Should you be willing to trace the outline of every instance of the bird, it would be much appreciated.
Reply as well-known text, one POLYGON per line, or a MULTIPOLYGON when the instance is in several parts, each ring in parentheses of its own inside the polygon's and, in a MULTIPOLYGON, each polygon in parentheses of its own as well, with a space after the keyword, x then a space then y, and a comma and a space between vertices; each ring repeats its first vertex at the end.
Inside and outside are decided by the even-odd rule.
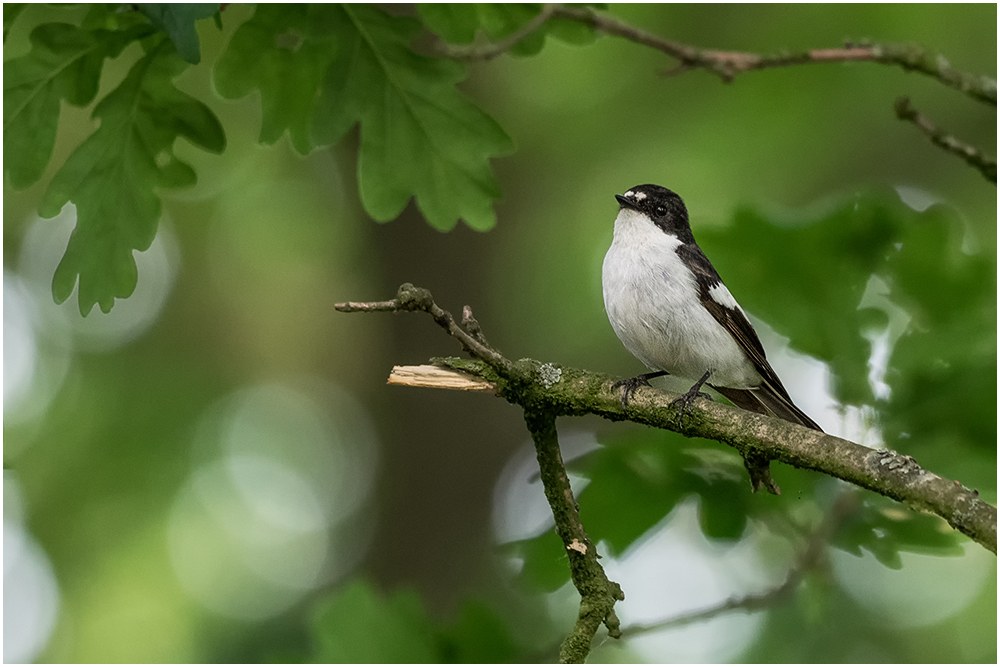
POLYGON ((666 187, 644 183, 615 196, 619 204, 611 246, 605 256, 602 271, 603 293, 606 313, 617 336, 630 353, 652 371, 614 384, 622 389, 621 403, 624 410, 636 389, 653 378, 669 374, 696 381, 689 391, 676 400, 684 415, 696 397, 711 398, 700 390, 705 383, 740 408, 761 414, 773 416, 822 432, 820 426, 795 405, 768 360, 754 327, 692 235, 687 208, 679 195, 666 187))

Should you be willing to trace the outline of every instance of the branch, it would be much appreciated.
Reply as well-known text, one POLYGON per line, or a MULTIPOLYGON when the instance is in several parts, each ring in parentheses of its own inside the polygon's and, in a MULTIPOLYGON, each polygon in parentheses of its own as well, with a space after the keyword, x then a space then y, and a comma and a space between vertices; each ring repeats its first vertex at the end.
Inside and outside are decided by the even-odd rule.
POLYGON ((563 5, 546 5, 534 19, 506 39, 491 45, 461 49, 443 47, 444 55, 469 60, 480 60, 493 58, 507 51, 519 41, 542 27, 549 18, 558 18, 579 22, 601 32, 652 48, 677 59, 681 63, 669 74, 677 74, 694 69, 705 69, 730 83, 738 74, 750 71, 806 64, 865 61, 897 66, 909 71, 920 72, 964 93, 981 102, 996 105, 997 88, 995 79, 956 70, 942 55, 919 46, 891 44, 847 45, 843 48, 821 49, 772 55, 704 49, 654 35, 609 15, 596 13, 588 8, 563 5))
POLYGON ((895 112, 899 119, 911 122, 929 137, 933 143, 947 151, 957 155, 981 172, 985 178, 996 184, 997 180, 997 165, 996 160, 992 160, 984 156, 980 150, 958 139, 937 126, 928 118, 916 110, 912 105, 908 97, 903 96, 897 99, 895 103, 895 112))
POLYGON ((961 91, 979 101, 996 105, 996 79, 958 71, 941 55, 916 45, 878 44, 857 46, 851 45, 835 49, 818 49, 795 53, 785 53, 768 56, 744 52, 733 52, 703 49, 658 37, 606 15, 598 15, 589 9, 559 5, 553 16, 581 22, 607 34, 623 38, 658 50, 681 61, 675 73, 699 68, 708 70, 729 83, 738 74, 749 71, 803 64, 866 61, 899 66, 908 71, 916 71, 932 77, 944 84, 961 91))
POLYGON ((525 408, 525 420, 534 442, 544 490, 555 520, 557 532, 562 540, 570 561, 571 578, 581 597, 579 616, 573 630, 562 643, 559 657, 561 663, 583 663, 590 650, 591 643, 601 624, 606 624, 610 636, 617 638, 621 636, 619 621, 614 611, 615 602, 624 600, 624 594, 618 584, 609 580, 598 560, 599 556, 580 519, 578 505, 574 497, 561 455, 555 424, 556 415, 550 411, 538 411, 525 408))
MULTIPOLYGON (((619 621, 614 610, 615 603, 625 598, 619 585, 609 580, 598 560, 599 556, 580 519, 579 511, 561 455, 555 423, 560 413, 544 401, 523 401, 525 421, 534 441, 543 488, 570 563, 571 577, 581 597, 579 616, 574 628, 560 648, 560 663, 583 663, 589 652, 593 638, 602 624, 606 626, 611 637, 620 637, 619 621)), ((463 309, 463 328, 457 324, 451 314, 437 306, 428 290, 407 283, 401 286, 394 300, 375 302, 349 302, 336 304, 335 308, 340 312, 411 311, 427 312, 470 353, 482 360, 491 374, 502 378, 510 386, 538 381, 546 388, 560 381, 561 373, 550 365, 541 365, 539 370, 529 367, 530 380, 522 363, 513 364, 489 345, 469 306, 463 309)), ((487 381, 438 367, 394 367, 389 383, 416 386, 432 386, 475 391, 495 391, 498 385, 491 378, 487 381)))
POLYGON ((622 630, 623 636, 627 638, 711 619, 733 611, 753 612, 770 608, 787 599, 799 586, 806 575, 822 566, 825 560, 826 547, 847 516, 856 511, 859 500, 856 493, 846 492, 838 496, 833 506, 821 524, 809 535, 804 549, 799 553, 784 582, 771 590, 760 593, 731 598, 711 607, 649 624, 630 626, 622 630))
POLYGON ((625 420, 726 443, 738 450, 745 460, 774 460, 818 471, 901 502, 913 509, 932 512, 996 554, 997 548, 997 509, 978 498, 978 492, 922 469, 911 457, 884 450, 872 449, 792 423, 698 398, 683 417, 671 403, 678 395, 640 386, 625 410, 609 376, 527 359, 512 362, 488 345, 468 306, 462 320, 474 334, 467 332, 434 302, 429 291, 406 283, 399 288, 397 298, 389 301, 336 303, 335 308, 340 312, 425 311, 478 360, 454 358, 433 359, 438 369, 429 373, 425 367, 395 367, 392 375, 404 384, 449 388, 491 390, 509 402, 521 406, 535 445, 546 496, 569 559, 573 582, 582 598, 577 624, 560 649, 561 662, 582 662, 589 652, 591 643, 602 622, 614 638, 621 635, 613 605, 625 598, 619 586, 608 579, 597 560, 599 556, 582 525, 559 449, 555 424, 556 417, 594 414, 613 421, 625 420))
POLYGON ((437 365, 494 383, 499 396, 516 405, 546 408, 563 417, 594 414, 613 421, 627 420, 696 437, 701 437, 727 443, 745 456, 764 458, 823 473, 906 504, 910 508, 937 514, 958 530, 995 553, 997 549, 997 508, 980 499, 978 492, 921 468, 913 458, 885 449, 874 450, 852 442, 778 419, 703 399, 696 399, 683 421, 671 403, 678 395, 640 386, 626 410, 622 409, 619 393, 612 388, 614 377, 527 359, 511 362, 492 348, 483 346, 457 326, 451 316, 434 303, 428 291, 406 284, 401 287, 397 299, 387 302, 336 304, 337 310, 348 312, 382 310, 425 310, 468 350, 471 346, 485 363, 455 358, 435 359, 437 365))
MULTIPOLYGON (((614 378, 606 375, 524 359, 518 365, 540 369, 548 365, 561 371, 562 380, 547 390, 533 388, 533 400, 544 400, 555 404, 562 415, 575 416, 594 414, 613 421, 627 420, 680 433, 686 436, 712 439, 732 446, 744 456, 756 456, 823 473, 903 503, 914 510, 931 512, 943 518, 953 527, 995 553, 997 549, 997 508, 979 498, 978 492, 921 468, 912 457, 884 449, 875 450, 828 434, 824 434, 786 421, 703 399, 694 402, 690 413, 681 421, 672 403, 680 395, 647 387, 639 387, 625 412, 621 408, 619 392, 612 388, 614 378)), ((496 382, 499 396, 516 403, 515 389, 477 362, 454 358, 434 359, 439 365, 496 382)))

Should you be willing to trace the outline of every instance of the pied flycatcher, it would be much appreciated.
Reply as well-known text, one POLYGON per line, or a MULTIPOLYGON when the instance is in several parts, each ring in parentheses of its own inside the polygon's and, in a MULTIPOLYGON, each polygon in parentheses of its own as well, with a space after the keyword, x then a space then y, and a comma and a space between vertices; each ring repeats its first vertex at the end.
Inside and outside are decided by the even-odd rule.
POLYGON ((622 195, 616 195, 620 208, 614 227, 614 238, 603 264, 603 288, 605 305, 612 327, 626 349, 653 371, 621 382, 623 409, 636 388, 653 378, 668 374, 698 381, 678 400, 686 410, 696 396, 709 397, 699 391, 705 383, 743 409, 778 417, 822 432, 820 427, 794 404, 766 358, 765 352, 749 320, 693 237, 686 207, 677 193, 660 186, 647 184, 634 187, 622 195))

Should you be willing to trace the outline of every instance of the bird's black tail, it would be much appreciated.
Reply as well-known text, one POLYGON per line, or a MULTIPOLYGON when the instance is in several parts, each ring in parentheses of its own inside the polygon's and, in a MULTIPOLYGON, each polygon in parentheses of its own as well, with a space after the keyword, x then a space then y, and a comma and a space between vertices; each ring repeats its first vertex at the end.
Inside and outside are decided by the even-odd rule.
POLYGON ((757 388, 746 390, 709 385, 738 407, 761 414, 778 417, 797 424, 822 432, 824 431, 785 395, 773 389, 768 383, 764 382, 757 388))

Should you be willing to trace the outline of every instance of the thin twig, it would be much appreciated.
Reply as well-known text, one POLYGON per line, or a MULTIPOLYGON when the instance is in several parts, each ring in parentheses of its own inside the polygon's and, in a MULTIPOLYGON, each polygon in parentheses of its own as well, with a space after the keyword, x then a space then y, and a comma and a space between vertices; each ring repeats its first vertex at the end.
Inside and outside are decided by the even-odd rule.
POLYGON ((859 500, 857 492, 849 491, 841 494, 821 524, 808 536, 805 547, 798 555, 782 583, 769 591, 730 598, 718 604, 699 611, 690 612, 649 624, 628 626, 622 630, 623 637, 630 638, 640 635, 708 620, 727 613, 736 611, 751 612, 770 608, 784 601, 796 590, 807 575, 823 565, 827 546, 845 519, 856 510, 859 500))
POLYGON ((546 4, 542 8, 539 14, 534 17, 519 29, 499 42, 480 46, 475 45, 467 46, 454 46, 443 43, 439 45, 438 49, 444 56, 464 60, 476 61, 493 59, 513 48, 521 40, 537 31, 548 19, 552 17, 556 9, 556 5, 546 4))
POLYGON ((756 53, 704 49, 655 35, 606 14, 599 14, 588 8, 563 5, 547 5, 540 13, 514 34, 502 41, 485 46, 464 48, 442 47, 445 55, 467 60, 480 60, 494 58, 508 50, 519 41, 542 27, 549 18, 559 18, 579 22, 605 34, 625 39, 657 50, 679 60, 679 65, 667 74, 676 74, 695 69, 704 69, 729 82, 742 72, 806 64, 835 63, 865 61, 897 66, 925 74, 982 102, 996 106, 997 96, 996 78, 958 71, 940 54, 916 45, 884 44, 846 45, 842 48, 815 49, 801 52, 761 55, 756 53))
POLYGON ((937 79, 944 84, 957 89, 980 101, 996 105, 996 80, 990 77, 974 75, 954 69, 944 57, 920 46, 891 44, 847 45, 843 48, 817 49, 802 52, 771 55, 703 49, 653 35, 607 15, 600 15, 589 9, 559 5, 553 15, 583 23, 602 32, 654 48, 679 60, 681 65, 675 72, 698 68, 705 69, 729 81, 742 72, 803 64, 866 61, 899 66, 909 71, 917 71, 937 79))
POLYGON ((341 312, 378 312, 423 311, 431 315, 438 324, 459 341, 467 352, 491 365, 499 373, 510 374, 511 362, 504 357, 495 349, 484 343, 485 339, 480 336, 470 335, 457 324, 450 313, 442 309, 435 303, 429 290, 406 283, 400 286, 395 299, 387 301, 361 302, 344 302, 335 304, 335 309, 341 312))
POLYGON ((463 306, 462 325, 468 333, 484 346, 491 347, 486 338, 477 319, 473 315, 470 305, 463 306))
POLYGON ((916 110, 912 105, 908 97, 903 96, 897 99, 895 103, 895 111, 898 118, 912 123, 928 136, 934 144, 949 152, 959 156, 982 173, 985 178, 996 184, 997 180, 997 163, 995 159, 989 159, 978 149, 958 139, 933 123, 930 119, 916 110))

